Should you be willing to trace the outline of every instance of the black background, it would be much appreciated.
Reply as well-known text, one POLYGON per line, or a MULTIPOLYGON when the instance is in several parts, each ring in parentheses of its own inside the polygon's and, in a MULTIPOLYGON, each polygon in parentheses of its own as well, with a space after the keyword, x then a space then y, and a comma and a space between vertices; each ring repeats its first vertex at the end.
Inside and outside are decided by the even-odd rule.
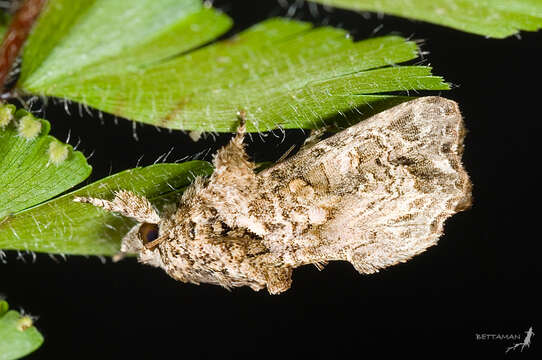
MULTIPOLYGON (((359 358, 394 355, 475 355, 501 357, 509 341, 476 340, 476 334, 522 334, 532 325, 535 333, 531 348, 506 357, 533 357, 542 347, 539 245, 539 147, 535 145, 542 127, 540 111, 540 76, 542 33, 521 33, 521 38, 494 40, 433 25, 386 16, 382 18, 337 10, 330 12, 318 6, 318 15, 311 13, 305 4, 293 16, 320 25, 327 23, 346 29, 358 39, 394 33, 424 41, 425 61, 434 67, 434 72, 455 85, 454 90, 442 94, 459 103, 469 131, 463 160, 474 182, 474 208, 449 219, 439 244, 408 262, 369 276, 358 275, 348 263, 331 263, 321 272, 310 266, 295 270, 292 289, 277 297, 243 288, 230 291, 211 285, 194 286, 175 282, 160 270, 140 265, 133 259, 114 264, 94 258, 70 256, 65 260, 38 253, 35 263, 28 254, 24 263, 14 252, 8 252, 7 264, 0 264, 0 290, 12 304, 40 317, 36 323, 46 341, 29 359, 142 358, 250 357, 301 358, 323 355, 359 358)), ((64 140, 70 130, 72 145, 80 140, 79 149, 87 155, 94 152, 89 161, 95 170, 86 183, 134 166, 141 155, 141 165, 149 165, 173 146, 169 161, 197 155, 206 160, 231 137, 227 134, 193 143, 186 134, 137 124, 138 142, 132 135, 132 122, 105 116, 102 123, 96 114, 79 116, 76 104, 69 107, 70 117, 61 105, 48 104, 44 115, 52 124, 52 134, 64 140)), ((268 17, 285 15, 289 11, 273 0, 239 1, 214 2, 236 21, 228 36, 268 17)), ((252 137, 247 150, 256 161, 275 160, 292 144, 300 144, 304 135, 299 131, 289 131, 285 139, 252 137)))

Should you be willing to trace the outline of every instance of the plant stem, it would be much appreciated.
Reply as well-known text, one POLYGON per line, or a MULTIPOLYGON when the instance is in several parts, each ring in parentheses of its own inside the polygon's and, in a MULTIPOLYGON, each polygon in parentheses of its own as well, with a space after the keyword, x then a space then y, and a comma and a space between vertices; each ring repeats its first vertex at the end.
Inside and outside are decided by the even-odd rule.
POLYGON ((47 0, 26 0, 24 3, 15 14, 5 34, 1 45, 0 46, 0 93, 4 98, 5 86, 5 82, 8 75, 36 19, 39 15, 46 1, 47 0))

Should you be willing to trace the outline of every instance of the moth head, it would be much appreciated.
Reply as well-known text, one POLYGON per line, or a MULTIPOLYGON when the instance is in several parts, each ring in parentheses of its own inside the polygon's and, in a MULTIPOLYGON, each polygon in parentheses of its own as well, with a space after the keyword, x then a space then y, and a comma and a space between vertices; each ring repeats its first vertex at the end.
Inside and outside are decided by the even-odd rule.
POLYGON ((73 201, 84 203, 88 203, 108 211, 117 213, 133 219, 139 223, 130 230, 125 236, 122 241, 120 259, 123 253, 135 253, 139 254, 139 261, 157 266, 161 264, 159 252, 153 249, 165 238, 160 238, 163 220, 148 199, 143 196, 134 193, 130 191, 121 190, 116 192, 113 200, 109 200, 90 197, 75 197, 73 201))
POLYGON ((169 239, 171 229, 175 227, 175 223, 172 220, 172 216, 175 212, 176 208, 175 204, 171 204, 163 207, 161 217, 156 211, 156 217, 145 220, 136 225, 127 233, 122 242, 121 247, 121 252, 137 253, 140 262, 158 267, 164 267, 159 248, 160 244, 169 239))

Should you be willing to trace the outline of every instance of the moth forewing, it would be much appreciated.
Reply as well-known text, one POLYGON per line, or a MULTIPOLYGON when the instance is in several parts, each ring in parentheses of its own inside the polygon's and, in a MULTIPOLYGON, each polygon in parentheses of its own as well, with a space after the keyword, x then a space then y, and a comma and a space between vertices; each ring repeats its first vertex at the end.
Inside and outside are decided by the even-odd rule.
POLYGON ((260 174, 268 184, 284 184, 284 192, 292 191, 292 184, 306 183, 303 191, 307 196, 299 196, 299 185, 293 187, 297 190, 294 203, 281 205, 295 213, 298 206, 308 206, 311 212, 325 213, 325 221, 318 217, 319 223, 311 222, 310 212, 307 225, 291 239, 292 266, 330 260, 348 260, 362 273, 371 273, 390 265, 407 260, 435 243, 442 233, 444 220, 470 204, 470 181, 461 164, 461 157, 464 133, 463 123, 457 104, 453 101, 438 97, 426 97, 404 103, 361 122, 320 142, 260 174))

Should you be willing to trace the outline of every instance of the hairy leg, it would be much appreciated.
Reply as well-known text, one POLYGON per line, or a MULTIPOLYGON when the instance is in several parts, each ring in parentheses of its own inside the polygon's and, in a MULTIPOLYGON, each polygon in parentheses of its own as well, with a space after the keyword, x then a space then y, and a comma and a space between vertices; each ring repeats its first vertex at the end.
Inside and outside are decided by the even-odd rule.
POLYGON ((215 156, 213 161, 215 170, 211 178, 211 183, 227 185, 232 185, 252 182, 255 178, 254 169, 254 163, 248 160, 248 157, 245 151, 243 142, 246 130, 246 121, 244 111, 239 112, 240 123, 236 134, 229 144, 220 149, 215 156))

